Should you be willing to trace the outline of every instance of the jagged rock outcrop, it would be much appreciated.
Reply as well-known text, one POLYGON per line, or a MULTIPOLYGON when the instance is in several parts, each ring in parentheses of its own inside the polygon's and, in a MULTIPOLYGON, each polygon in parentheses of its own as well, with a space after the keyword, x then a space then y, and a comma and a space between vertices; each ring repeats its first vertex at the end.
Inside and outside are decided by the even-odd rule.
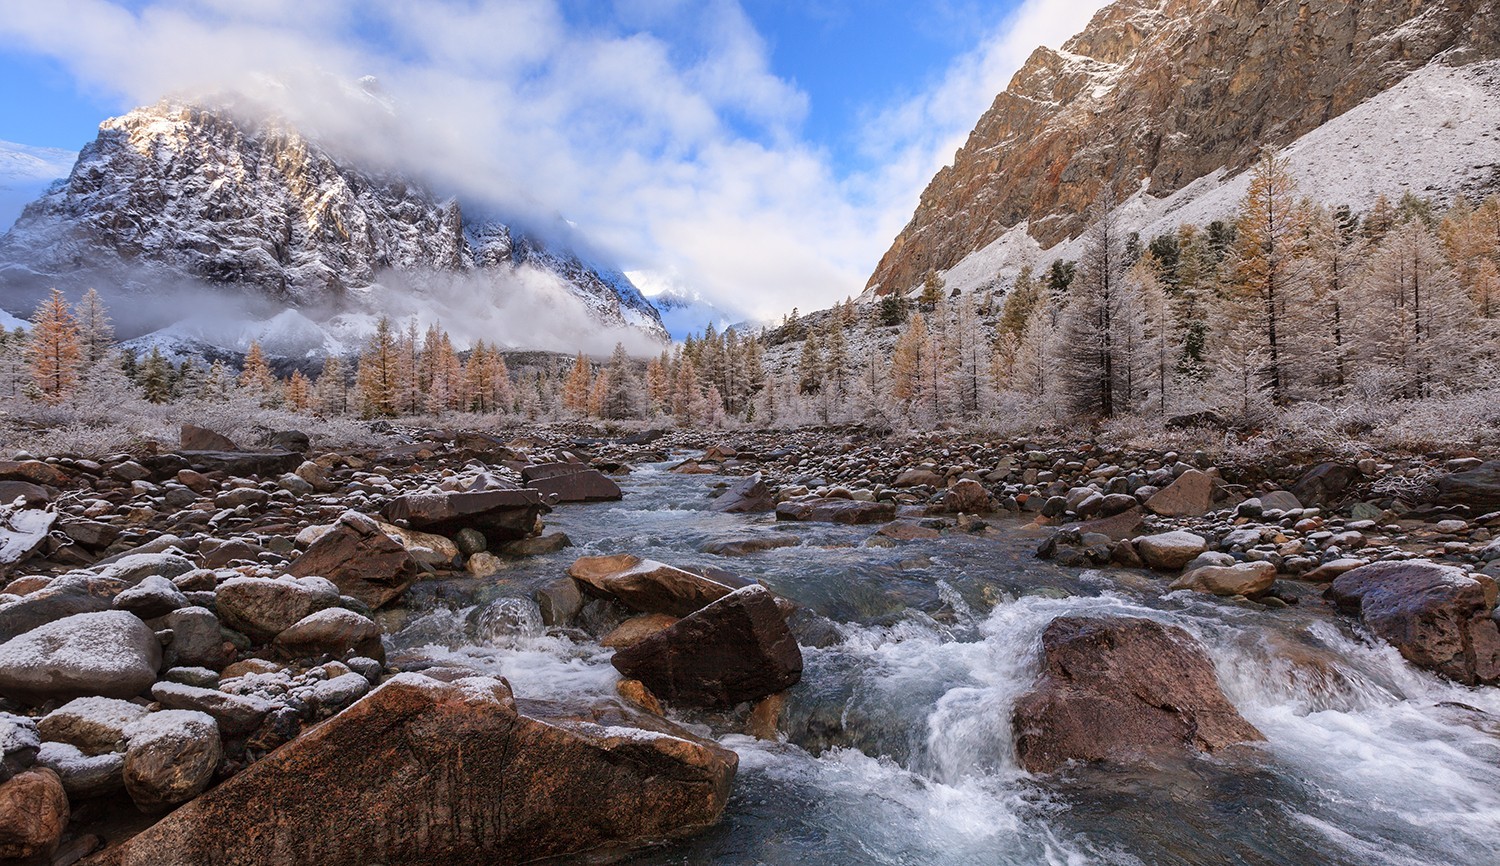
POLYGON ((11 312, 28 316, 40 292, 75 275, 110 273, 106 284, 142 293, 195 280, 319 316, 362 309, 362 301, 387 273, 497 276, 527 266, 563 281, 601 323, 635 325, 665 339, 658 314, 624 275, 490 219, 466 214, 457 199, 439 197, 412 177, 353 164, 264 110, 230 101, 200 105, 163 102, 103 122, 96 140, 83 149, 70 175, 29 206, 0 244, 0 297, 11 312))
POLYGON ((1108 183, 1121 201, 1141 189, 1162 197, 1222 168, 1234 172, 1250 165, 1261 146, 1284 146, 1393 85, 1436 58, 1455 65, 1500 56, 1497 0, 1446 0, 1422 3, 1394 0, 1119 0, 1099 12, 1087 28, 1058 50, 1038 48, 982 118, 955 159, 930 182, 913 217, 880 262, 868 285, 878 293, 911 289, 929 269, 946 270, 1023 222, 1043 249, 1081 234, 1088 209, 1108 183))

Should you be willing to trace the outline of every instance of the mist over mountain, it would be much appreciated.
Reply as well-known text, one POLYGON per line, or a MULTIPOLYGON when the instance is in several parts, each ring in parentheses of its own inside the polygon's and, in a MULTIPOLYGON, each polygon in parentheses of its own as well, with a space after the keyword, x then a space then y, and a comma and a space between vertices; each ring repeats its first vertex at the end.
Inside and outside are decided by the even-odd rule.
POLYGON ((286 312, 295 311, 301 337, 284 345, 312 355, 353 349, 381 315, 425 325, 441 321, 462 344, 482 339, 510 347, 606 352, 619 340, 643 352, 667 338, 658 314, 619 268, 604 263, 579 230, 561 218, 522 225, 492 215, 480 200, 470 207, 458 195, 440 195, 420 179, 389 165, 366 165, 300 130, 268 108, 243 100, 221 99, 194 103, 166 101, 105 121, 64 180, 30 204, 0 242, 0 307, 25 318, 53 285, 72 292, 96 286, 115 309, 122 337, 162 332, 221 348, 244 350, 249 340, 285 332, 286 312), (213 327, 192 324, 208 316, 213 327))

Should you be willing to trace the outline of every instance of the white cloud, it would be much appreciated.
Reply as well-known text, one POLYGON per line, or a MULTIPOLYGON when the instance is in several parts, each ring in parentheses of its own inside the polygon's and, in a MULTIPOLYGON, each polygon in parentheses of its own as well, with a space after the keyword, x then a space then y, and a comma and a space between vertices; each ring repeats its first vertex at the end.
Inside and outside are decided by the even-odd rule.
POLYGON ((871 111, 860 139, 871 170, 841 177, 829 155, 797 136, 808 107, 806 95, 771 71, 764 41, 735 0, 617 0, 615 17, 642 28, 665 21, 689 35, 696 50, 687 53, 648 30, 570 26, 554 0, 492 0, 480 3, 419 0, 266 0, 163 0, 136 13, 104 0, 9 4, 0 23, 0 39, 61 59, 85 85, 138 104, 166 95, 237 89, 275 102, 296 121, 366 156, 422 171, 433 182, 544 222, 565 213, 629 269, 669 271, 725 311, 760 318, 819 307, 859 291, 881 253, 909 216, 930 174, 951 157, 976 120, 1036 44, 1057 44, 1081 27, 1104 0, 1028 0, 950 68, 933 89, 905 102, 871 111), (349 84, 365 74, 376 74, 399 122, 349 84))

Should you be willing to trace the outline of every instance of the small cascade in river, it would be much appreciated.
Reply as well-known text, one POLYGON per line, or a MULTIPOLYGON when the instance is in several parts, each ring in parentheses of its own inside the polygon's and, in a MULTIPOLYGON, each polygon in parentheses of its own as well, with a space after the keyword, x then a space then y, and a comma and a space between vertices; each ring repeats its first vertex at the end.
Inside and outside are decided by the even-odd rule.
POLYGON ((704 480, 642 466, 627 481, 628 497, 612 506, 562 507, 549 520, 582 546, 529 560, 502 575, 498 597, 412 615, 392 640, 397 651, 508 677, 518 698, 587 703, 615 695, 611 652, 579 632, 547 632, 531 594, 579 556, 629 552, 680 565, 714 565, 759 580, 829 622, 815 646, 804 643, 804 680, 791 690, 781 724, 785 742, 752 740, 720 717, 682 716, 678 720, 738 751, 742 766, 722 823, 697 838, 632 855, 624 862, 643 864, 1204 864, 1208 863, 1475 864, 1500 862, 1500 689, 1469 689, 1419 671, 1390 647, 1365 641, 1348 622, 1296 606, 1275 612, 1210 596, 1169 592, 1131 572, 1070 571, 1033 558, 1033 536, 995 540, 957 535, 888 547, 864 546, 871 528, 812 524, 774 526, 770 518, 707 513, 704 480), (1077 767, 1046 778, 1024 773, 1013 754, 1010 712, 1037 676, 1040 634, 1055 617, 1107 614, 1143 617, 1182 628, 1203 643, 1227 698, 1267 739, 1219 753, 1128 767, 1077 767), (704 555, 699 548, 710 541, 751 532, 795 532, 802 544, 733 559, 704 555))

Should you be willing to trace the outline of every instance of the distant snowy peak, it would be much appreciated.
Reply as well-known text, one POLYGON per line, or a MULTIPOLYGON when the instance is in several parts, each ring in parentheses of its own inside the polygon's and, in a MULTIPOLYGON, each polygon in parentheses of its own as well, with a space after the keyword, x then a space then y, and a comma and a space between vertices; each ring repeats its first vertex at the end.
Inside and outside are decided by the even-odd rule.
MULTIPOLYGON (((582 239, 551 232, 546 239, 529 237, 499 218, 468 219, 458 198, 441 197, 412 177, 350 164, 275 116, 230 103, 203 105, 164 102, 105 121, 66 177, 31 204, 0 242, 0 305, 19 315, 29 312, 44 286, 102 280, 116 294, 159 297, 167 286, 197 283, 321 321, 345 313, 376 313, 375 300, 389 296, 382 283, 421 280, 432 274, 469 279, 475 294, 501 296, 529 286, 516 272, 540 273, 562 286, 604 327, 626 326, 663 340, 667 334, 649 304, 617 269, 594 264, 574 250, 587 248, 582 239)), ((169 327, 174 320, 142 323, 137 332, 169 327)))
POLYGON ((682 285, 672 276, 648 271, 635 271, 628 274, 628 279, 640 288, 646 299, 658 312, 661 320, 673 338, 680 340, 688 336, 702 334, 710 324, 719 332, 737 323, 741 331, 748 327, 737 313, 724 309, 705 299, 697 292, 682 285))

